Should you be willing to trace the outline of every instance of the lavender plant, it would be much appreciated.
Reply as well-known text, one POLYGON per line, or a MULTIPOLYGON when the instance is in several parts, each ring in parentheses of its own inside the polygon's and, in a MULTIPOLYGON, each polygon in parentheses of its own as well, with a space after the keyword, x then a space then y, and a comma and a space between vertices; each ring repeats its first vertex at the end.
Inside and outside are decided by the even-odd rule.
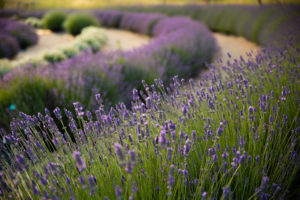
POLYGON ((5 34, 7 34, 13 37, 17 40, 18 43, 20 48, 25 48, 32 45, 36 44, 38 40, 38 37, 36 33, 34 32, 33 28, 28 25, 15 21, 3 18, 0 19, 0 24, 1 28, 0 33, 5 34))
POLYGON ((118 11, 112 11, 108 10, 110 11, 95 11, 93 12, 95 16, 101 25, 105 27, 119 27, 121 19, 122 19, 123 13, 124 12, 118 11))
POLYGON ((0 40, 2 41, 0 45, 0 58, 12 58, 17 54, 19 50, 19 46, 15 38, 10 36, 11 35, 4 34, 0 34, 0 40))
POLYGON ((135 13, 124 13, 120 22, 120 28, 122 29, 129 30, 140 33, 145 34, 152 35, 152 29, 156 24, 157 22, 166 17, 165 15, 157 14, 136 13, 135 13))
POLYGON ((74 115, 69 109, 54 109, 53 114, 46 108, 45 115, 39 113, 37 117, 21 113, 19 118, 11 123, 11 134, 3 134, 1 149, 7 156, 1 159, 1 194, 3 198, 60 199, 231 199, 286 199, 289 195, 289 191, 299 169, 299 87, 295 82, 299 81, 299 51, 291 46, 280 49, 265 49, 255 57, 249 54, 249 62, 244 59, 230 61, 226 64, 221 63, 223 72, 228 74, 224 80, 220 73, 220 69, 212 66, 199 82, 191 80, 187 82, 175 76, 169 86, 164 86, 163 82, 156 79, 153 85, 148 85, 143 81, 146 93, 140 95, 135 88, 132 92, 132 106, 130 111, 122 102, 106 112, 100 93, 94 97, 99 107, 92 112, 86 110, 78 101, 73 104, 74 115))

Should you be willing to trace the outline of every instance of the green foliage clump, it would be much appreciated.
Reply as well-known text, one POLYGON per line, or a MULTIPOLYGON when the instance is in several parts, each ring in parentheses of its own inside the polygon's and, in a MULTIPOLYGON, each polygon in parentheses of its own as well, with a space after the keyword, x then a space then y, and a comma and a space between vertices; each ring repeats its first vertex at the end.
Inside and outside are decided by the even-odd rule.
POLYGON ((50 63, 53 63, 62 61, 66 59, 66 57, 63 52, 59 51, 54 51, 56 52, 46 53, 43 58, 50 63))
POLYGON ((63 30, 63 24, 67 16, 66 13, 65 13, 61 11, 51 11, 47 13, 43 16, 42 22, 44 27, 49 29, 53 31, 59 31, 63 30))
POLYGON ((11 67, 9 60, 5 59, 1 59, 0 62, 0 79, 8 72, 10 71, 11 67))
POLYGON ((79 54, 80 52, 78 49, 71 46, 71 47, 64 48, 62 51, 64 55, 68 58, 74 57, 75 56, 79 54))
POLYGON ((64 27, 66 31, 73 35, 77 35, 81 33, 81 32, 85 27, 92 26, 99 26, 98 21, 92 16, 87 14, 79 13, 75 13, 68 16, 64 24, 64 27))
POLYGON ((31 26, 35 28, 43 28, 43 25, 42 20, 38 19, 40 18, 32 17, 27 18, 24 22, 26 22, 24 23, 31 26))
POLYGON ((23 111, 27 113, 35 114, 43 110, 46 106, 50 109, 53 109, 55 105, 57 105, 56 97, 53 83, 48 82, 44 79, 41 79, 37 77, 33 78, 25 77, 23 78, 18 78, 10 82, 9 87, 3 86, 0 89, 0 127, 9 127, 9 121, 6 119, 11 119, 18 116, 18 111, 23 111))
POLYGON ((81 50, 84 50, 88 48, 92 49, 93 52, 96 52, 100 50, 102 46, 106 43, 107 39, 107 37, 99 28, 93 27, 87 27, 82 30, 81 35, 79 35, 76 39, 74 43, 74 46, 81 50))

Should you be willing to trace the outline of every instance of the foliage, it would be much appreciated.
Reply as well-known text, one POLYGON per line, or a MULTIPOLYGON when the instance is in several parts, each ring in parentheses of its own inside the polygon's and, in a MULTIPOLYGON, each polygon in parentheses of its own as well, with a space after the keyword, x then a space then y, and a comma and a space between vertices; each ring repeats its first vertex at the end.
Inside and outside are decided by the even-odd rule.
POLYGON ((30 17, 25 20, 25 24, 29 25, 35 28, 43 28, 43 24, 41 20, 37 18, 34 17, 30 17))
POLYGON ((63 54, 64 53, 59 51, 56 51, 47 53, 43 56, 44 60, 45 60, 50 63, 60 62, 66 59, 67 57, 63 54))
MULTIPOLYGON (((89 48, 92 49, 92 50, 94 53, 100 50, 102 47, 106 42, 108 38, 107 37, 99 28, 95 27, 87 27, 83 29, 81 33, 78 37, 76 37, 74 44, 75 47, 82 45, 86 45, 88 49, 89 48)), ((79 49, 84 50, 86 49, 83 49, 79 47, 79 49)))
POLYGON ((92 16, 87 14, 81 13, 73 13, 75 14, 70 14, 67 18, 64 24, 64 26, 65 30, 73 35, 77 35, 81 33, 82 29, 89 26, 97 26, 99 25, 96 19, 92 16))
POLYGON ((42 23, 44 27, 49 29, 53 31, 62 31, 63 29, 63 24, 67 17, 67 14, 65 12, 61 11, 49 11, 43 16, 42 23))

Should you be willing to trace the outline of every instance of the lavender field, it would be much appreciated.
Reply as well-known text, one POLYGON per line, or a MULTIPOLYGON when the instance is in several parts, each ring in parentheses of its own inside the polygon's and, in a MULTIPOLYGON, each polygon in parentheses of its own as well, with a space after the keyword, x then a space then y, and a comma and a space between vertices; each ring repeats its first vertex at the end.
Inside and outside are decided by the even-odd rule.
POLYGON ((83 10, 65 9, 30 10, 0 9, 0 16, 0 199, 159 199, 254 199, 299 199, 300 121, 300 56, 300 7, 296 5, 277 4, 258 6, 234 5, 170 5, 97 8, 83 10), (39 37, 37 33, 41 28, 56 34, 69 34, 74 40, 68 45, 18 62, 13 62, 20 51, 26 52, 30 46, 38 45, 39 37), (259 52, 248 52, 246 57, 234 58, 229 51, 225 60, 218 57, 223 48, 217 41, 213 32, 241 36, 259 45, 259 52), (129 31, 150 37, 148 42, 132 50, 121 50, 108 51, 110 29, 129 31))

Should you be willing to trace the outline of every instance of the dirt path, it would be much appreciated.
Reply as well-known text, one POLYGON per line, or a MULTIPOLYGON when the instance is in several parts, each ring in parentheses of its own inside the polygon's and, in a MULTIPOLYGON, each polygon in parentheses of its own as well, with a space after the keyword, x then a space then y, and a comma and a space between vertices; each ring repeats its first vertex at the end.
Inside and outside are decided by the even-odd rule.
POLYGON ((107 51, 121 50, 125 51, 134 49, 147 44, 152 39, 148 36, 139 34, 124 30, 114 29, 101 28, 108 37, 109 39, 106 45, 104 46, 103 51, 109 52, 107 51))
POLYGON ((257 51, 261 49, 259 46, 254 43, 249 41, 242 37, 235 36, 222 34, 223 33, 212 33, 215 37, 220 48, 219 56, 218 54, 216 58, 216 59, 221 58, 223 62, 227 62, 228 59, 231 59, 227 56, 227 52, 229 52, 232 56, 231 60, 235 59, 233 58, 239 59, 241 55, 245 59, 249 58, 248 57, 245 53, 253 52, 254 55, 256 55, 257 51))
POLYGON ((74 38, 72 35, 65 33, 54 33, 49 30, 41 29, 39 29, 35 32, 37 32, 39 39, 38 43, 35 45, 26 49, 25 51, 21 51, 14 60, 19 60, 32 57, 33 56, 39 56, 43 54, 48 51, 54 50, 57 48, 64 47, 68 46, 73 42, 74 38))

